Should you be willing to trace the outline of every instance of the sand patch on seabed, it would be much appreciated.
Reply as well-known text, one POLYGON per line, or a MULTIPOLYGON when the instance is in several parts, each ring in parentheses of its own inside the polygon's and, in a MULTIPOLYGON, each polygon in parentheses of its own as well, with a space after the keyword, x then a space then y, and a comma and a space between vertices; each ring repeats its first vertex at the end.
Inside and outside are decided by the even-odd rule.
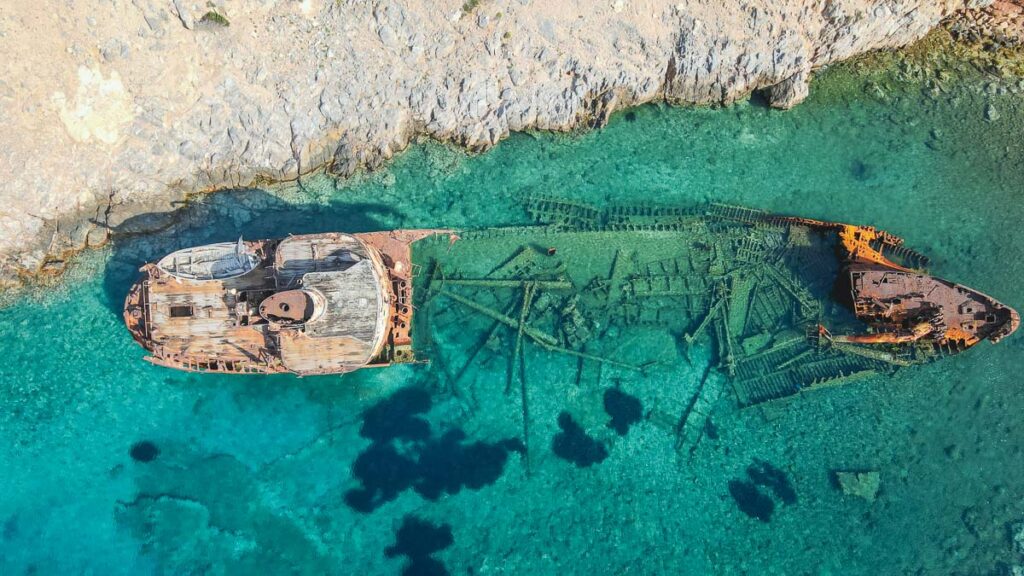
POLYGON ((77 69, 78 85, 73 99, 69 99, 64 92, 59 91, 54 93, 51 98, 68 133, 77 142, 86 142, 95 139, 106 144, 115 144, 121 136, 121 129, 134 119, 131 96, 126 90, 118 73, 112 70, 107 78, 98 67, 90 67, 82 65, 77 69))

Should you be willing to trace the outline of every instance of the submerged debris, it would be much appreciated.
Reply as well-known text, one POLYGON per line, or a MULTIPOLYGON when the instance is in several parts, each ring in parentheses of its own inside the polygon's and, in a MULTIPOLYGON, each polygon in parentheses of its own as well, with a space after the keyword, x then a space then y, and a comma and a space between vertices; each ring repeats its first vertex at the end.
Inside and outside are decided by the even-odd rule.
MULTIPOLYGON (((134 337, 152 352, 152 363, 194 371, 323 374, 434 357, 430 342, 443 339, 446 350, 467 352, 438 388, 460 394, 460 382, 472 366, 494 362, 506 365, 505 392, 519 391, 524 452, 530 445, 530 402, 526 363, 527 350, 560 355, 576 362, 576 385, 601 384, 602 371, 646 371, 690 361, 691 350, 709 345, 714 357, 694 390, 649 408, 648 420, 676 435, 676 449, 693 453, 708 430, 707 420, 721 398, 733 395, 744 408, 824 387, 859 381, 961 352, 985 339, 996 343, 1014 332, 1021 321, 1017 312, 984 294, 925 273, 929 258, 904 246, 901 238, 875 228, 776 215, 741 207, 712 204, 687 208, 645 205, 597 206, 534 196, 522 202, 534 225, 458 232, 435 230, 295 236, 280 240, 230 242, 179 251, 143 268, 143 278, 131 289, 123 314, 134 337), (637 346, 619 336, 626 331, 659 333, 679 343, 670 350, 637 346)), ((611 391, 605 399, 615 431, 622 435, 638 418, 638 405, 611 391)), ((870 165, 858 160, 850 168, 854 178, 870 178, 870 165)), ((563 426, 563 448, 579 443, 574 428, 563 426)), ((604 447, 585 443, 587 454, 600 454, 604 447)), ((593 463, 602 459, 591 455, 574 461, 593 463)))

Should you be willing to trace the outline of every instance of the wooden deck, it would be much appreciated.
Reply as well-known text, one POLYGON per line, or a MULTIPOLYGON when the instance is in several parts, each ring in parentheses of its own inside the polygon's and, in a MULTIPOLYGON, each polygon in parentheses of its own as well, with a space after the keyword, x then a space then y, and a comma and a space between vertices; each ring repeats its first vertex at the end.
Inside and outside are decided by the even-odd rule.
POLYGON ((154 360, 163 365, 191 364, 216 366, 220 363, 238 366, 237 371, 250 371, 273 372, 282 370, 260 359, 267 357, 274 344, 268 337, 268 324, 240 322, 239 305, 245 310, 249 296, 255 293, 268 293, 274 289, 274 279, 270 270, 261 265, 250 273, 231 279, 199 281, 179 278, 165 273, 150 265, 144 272, 146 276, 144 322, 146 335, 154 353, 154 360))
POLYGON ((248 248, 261 255, 261 263, 249 273, 234 278, 198 280, 179 277, 153 264, 143 268, 143 278, 131 291, 126 302, 125 321, 137 340, 154 354, 148 360, 161 365, 188 370, 246 373, 293 372, 299 374, 343 373, 368 365, 379 365, 399 361, 411 361, 412 287, 411 243, 441 230, 383 232, 357 235, 325 234, 289 237, 281 241, 247 242, 248 248), (318 308, 302 322, 288 323, 280 317, 261 316, 260 303, 285 289, 308 294, 318 308))

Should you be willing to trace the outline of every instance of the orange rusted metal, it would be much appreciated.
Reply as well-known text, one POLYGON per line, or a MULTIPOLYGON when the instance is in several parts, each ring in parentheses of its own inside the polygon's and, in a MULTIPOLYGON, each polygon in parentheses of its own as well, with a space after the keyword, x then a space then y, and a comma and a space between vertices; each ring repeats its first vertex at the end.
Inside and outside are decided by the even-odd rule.
POLYGON ((901 247, 903 239, 871 227, 842 224, 837 226, 851 290, 851 303, 856 316, 870 326, 874 333, 834 337, 833 340, 861 344, 897 344, 928 343, 953 354, 986 339, 996 342, 1016 330, 1020 323, 1019 313, 986 295, 963 285, 953 283, 896 263, 882 253, 887 248, 901 247))
POLYGON ((927 323, 921 323, 913 327, 910 331, 890 332, 883 332, 872 334, 849 335, 833 336, 833 341, 863 344, 903 344, 917 341, 931 333, 931 326, 927 323))
POLYGON ((986 339, 996 343, 1013 332, 1020 326, 1020 316, 1015 310, 976 290, 929 275, 922 270, 892 261, 886 253, 896 254, 911 260, 924 261, 924 257, 904 247, 902 238, 870 226, 860 226, 795 217, 782 217, 766 215, 761 219, 772 222, 794 224, 832 231, 838 234, 840 255, 845 265, 844 273, 849 284, 850 305, 858 319, 866 323, 872 332, 864 334, 834 335, 819 325, 819 335, 829 341, 866 345, 897 346, 915 345, 928 346, 945 353, 956 353, 986 339))

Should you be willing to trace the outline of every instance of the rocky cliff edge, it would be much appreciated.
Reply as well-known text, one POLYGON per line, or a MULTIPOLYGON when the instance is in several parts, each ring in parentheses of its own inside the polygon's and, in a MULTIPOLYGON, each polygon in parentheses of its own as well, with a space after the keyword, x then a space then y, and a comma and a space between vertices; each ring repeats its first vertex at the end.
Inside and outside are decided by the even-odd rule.
POLYGON ((418 133, 478 150, 488 149, 512 131, 600 126, 613 110, 659 99, 682 104, 727 103, 762 89, 772 106, 791 107, 805 98, 812 69, 865 52, 912 43, 956 10, 988 4, 985 0, 628 0, 544 2, 540 0, 396 1, 312 0, 43 0, 13 3, 0 12, 0 168, 6 177, 0 186, 0 277, 8 280, 41 270, 59 271, 65 255, 84 246, 101 244, 128 216, 165 211, 188 193, 292 178, 325 165, 341 175, 386 162, 418 133))

